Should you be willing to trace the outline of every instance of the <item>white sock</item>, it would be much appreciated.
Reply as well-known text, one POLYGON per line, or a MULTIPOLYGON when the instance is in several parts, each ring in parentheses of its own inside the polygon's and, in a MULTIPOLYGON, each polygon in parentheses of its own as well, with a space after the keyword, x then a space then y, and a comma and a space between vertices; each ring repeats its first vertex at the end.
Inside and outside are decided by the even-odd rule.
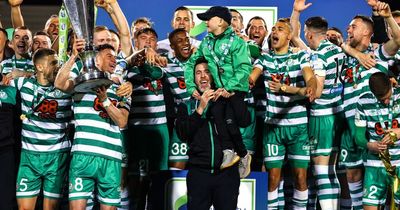
POLYGON ((329 176, 329 165, 314 165, 314 174, 316 178, 318 198, 321 209, 326 210, 336 210, 338 207, 338 199, 340 194, 338 185, 335 186, 333 178, 332 181, 329 176))
POLYGON ((351 200, 352 198, 352 203, 353 207, 355 210, 362 209, 362 205, 363 189, 363 184, 361 180, 356 182, 350 183, 350 182, 348 183, 350 192, 351 200))
POLYGON ((294 189, 293 198, 293 209, 296 210, 306 210, 308 198, 308 190, 302 191, 300 191, 296 189, 294 189))
POLYGON ((285 181, 281 180, 278 188, 278 209, 284 209, 285 205, 284 191, 283 186, 284 186, 284 182, 285 181))
POLYGON ((277 187, 274 191, 270 192, 268 192, 268 210, 274 210, 278 208, 278 201, 279 203, 278 196, 278 189, 277 187))
POLYGON ((128 210, 129 208, 129 196, 127 187, 123 188, 125 189, 121 189, 121 194, 120 192, 121 198, 120 207, 117 208, 117 210, 128 210))

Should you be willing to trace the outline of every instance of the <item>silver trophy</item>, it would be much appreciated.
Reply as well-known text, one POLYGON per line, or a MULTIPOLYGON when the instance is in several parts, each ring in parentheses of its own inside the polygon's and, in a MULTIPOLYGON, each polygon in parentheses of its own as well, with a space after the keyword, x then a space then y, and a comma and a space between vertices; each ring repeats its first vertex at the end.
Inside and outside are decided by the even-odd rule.
POLYGON ((81 39, 85 39, 86 43, 84 51, 80 53, 80 57, 83 63, 84 67, 80 74, 75 80, 75 86, 74 90, 77 92, 93 92, 95 88, 102 86, 108 86, 112 84, 112 82, 108 73, 97 70, 95 63, 95 52, 93 46, 94 17, 94 0, 63 0, 67 12, 72 26, 77 38, 81 39))

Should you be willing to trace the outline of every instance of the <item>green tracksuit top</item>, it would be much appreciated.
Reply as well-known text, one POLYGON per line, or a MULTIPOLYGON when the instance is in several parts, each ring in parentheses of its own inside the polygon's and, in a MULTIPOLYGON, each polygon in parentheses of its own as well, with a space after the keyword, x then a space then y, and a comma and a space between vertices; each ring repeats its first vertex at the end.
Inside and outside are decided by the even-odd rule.
POLYGON ((193 93, 196 88, 194 80, 194 68, 196 60, 203 55, 208 62, 208 67, 217 88, 224 88, 228 91, 240 91, 247 92, 249 88, 248 78, 252 68, 248 46, 246 42, 235 34, 232 28, 228 27, 222 34, 216 36, 210 33, 203 39, 198 49, 191 57, 185 65, 185 72, 184 74, 187 90, 190 95, 193 93))

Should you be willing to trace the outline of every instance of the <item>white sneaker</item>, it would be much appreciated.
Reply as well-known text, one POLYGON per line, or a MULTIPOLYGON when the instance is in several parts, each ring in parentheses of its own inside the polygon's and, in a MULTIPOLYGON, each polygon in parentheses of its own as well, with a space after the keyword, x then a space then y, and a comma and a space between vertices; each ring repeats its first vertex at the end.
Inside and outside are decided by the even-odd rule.
POLYGON ((239 175, 241 179, 246 177, 250 174, 251 170, 251 160, 252 158, 250 154, 248 152, 245 157, 241 158, 239 162, 239 175))
POLYGON ((236 163, 240 160, 240 158, 234 151, 229 149, 225 149, 224 151, 223 149, 223 159, 221 164, 220 169, 224 169, 230 167, 236 163))

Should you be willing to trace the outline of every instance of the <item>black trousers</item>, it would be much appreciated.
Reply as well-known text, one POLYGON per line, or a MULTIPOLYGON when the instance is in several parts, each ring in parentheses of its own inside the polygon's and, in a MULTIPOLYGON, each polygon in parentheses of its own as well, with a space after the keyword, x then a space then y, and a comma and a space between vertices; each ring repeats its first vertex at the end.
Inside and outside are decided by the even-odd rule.
POLYGON ((251 123, 251 117, 246 104, 244 101, 245 94, 247 93, 243 92, 236 91, 234 95, 229 98, 220 98, 215 102, 211 105, 210 110, 211 114, 214 118, 214 120, 218 134, 221 140, 221 144, 223 149, 234 149, 240 157, 244 157, 247 153, 240 131, 239 127, 248 127, 251 123))
POLYGON ((13 146, 7 146, 0 149, 0 165, 2 169, 0 173, 0 184, 1 188, 0 193, 0 210, 10 210, 15 209, 16 205, 16 162, 14 150, 13 146))
POLYGON ((233 166, 217 172, 213 174, 208 171, 201 169, 194 168, 190 168, 188 172, 186 182, 187 182, 188 198, 188 202, 187 206, 188 210, 209 210, 212 204, 216 210, 236 210, 239 191, 240 181, 237 163, 233 166))

